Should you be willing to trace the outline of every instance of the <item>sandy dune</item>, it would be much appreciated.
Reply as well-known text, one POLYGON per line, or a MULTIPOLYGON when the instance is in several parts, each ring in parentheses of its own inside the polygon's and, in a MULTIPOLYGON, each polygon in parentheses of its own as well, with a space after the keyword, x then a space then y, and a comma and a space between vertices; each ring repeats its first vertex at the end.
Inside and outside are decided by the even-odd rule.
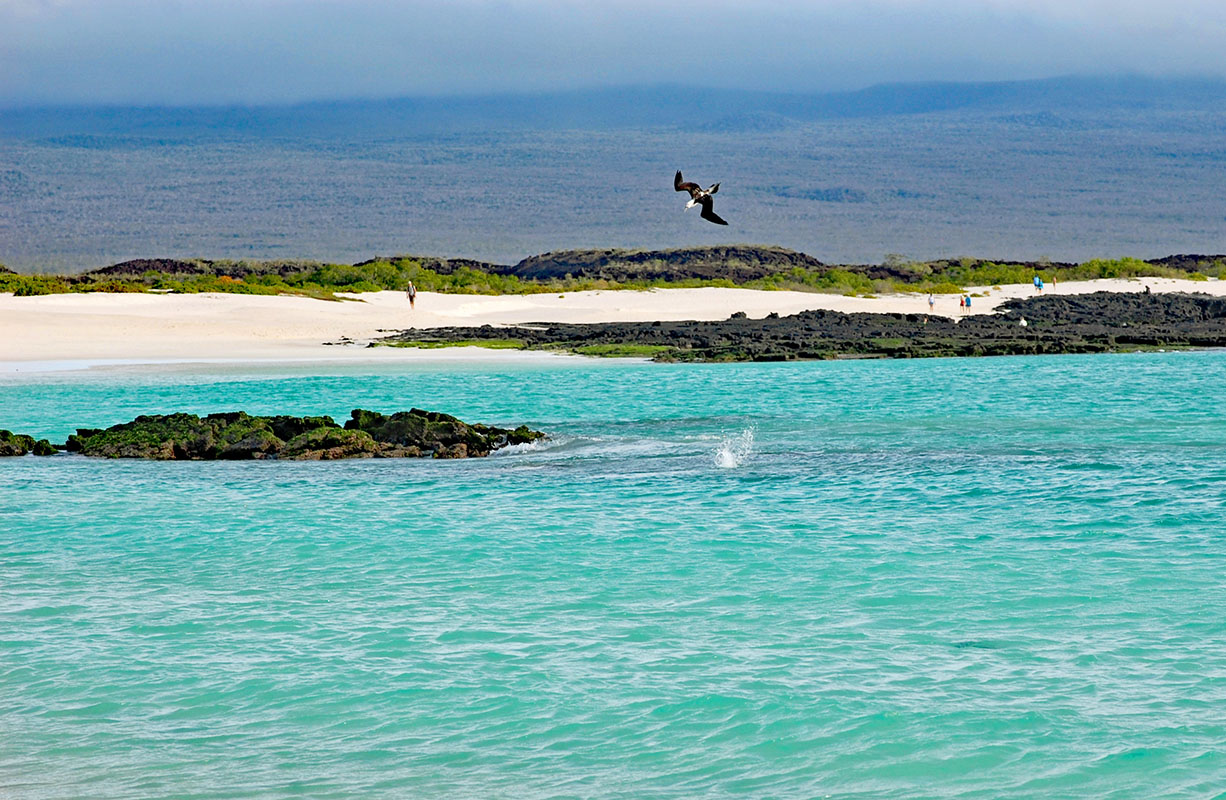
MULTIPOLYGON (((0 372, 110 364, 156 362, 299 360, 403 360, 514 357, 506 352, 423 351, 362 346, 382 330, 457 325, 500 325, 539 321, 587 322, 645 320, 722 319, 740 310, 752 317, 822 308, 842 311, 928 313, 927 295, 912 294, 859 298, 813 293, 703 288, 644 291, 603 291, 497 297, 420 293, 415 310, 410 310, 402 292, 355 295, 353 301, 329 302, 288 296, 116 294, 74 294, 20 298, 0 293, 0 372), (344 338, 357 343, 352 346, 327 346, 344 338)), ((1226 295, 1226 282, 1149 278, 1066 283, 1046 290, 1049 295, 1100 291, 1190 291, 1226 295)), ((970 313, 959 308, 957 296, 936 295, 935 314, 949 316, 991 312, 1003 299, 1034 296, 1033 286, 1021 285, 995 290, 971 289, 988 295, 975 298, 970 313)))

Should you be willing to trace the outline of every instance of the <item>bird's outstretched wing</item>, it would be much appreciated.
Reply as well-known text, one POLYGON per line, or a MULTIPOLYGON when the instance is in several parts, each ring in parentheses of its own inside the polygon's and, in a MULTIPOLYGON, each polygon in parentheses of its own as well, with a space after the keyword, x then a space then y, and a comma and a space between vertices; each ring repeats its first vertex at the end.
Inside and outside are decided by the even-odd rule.
POLYGON ((710 195, 706 195, 700 202, 702 209, 700 216, 704 219, 716 224, 723 225, 728 225, 726 221, 713 212, 713 199, 710 195))
POLYGON ((700 186, 692 182, 683 182, 682 172, 677 170, 674 181, 674 187, 677 192, 685 191, 690 193, 691 197, 701 190, 700 186))

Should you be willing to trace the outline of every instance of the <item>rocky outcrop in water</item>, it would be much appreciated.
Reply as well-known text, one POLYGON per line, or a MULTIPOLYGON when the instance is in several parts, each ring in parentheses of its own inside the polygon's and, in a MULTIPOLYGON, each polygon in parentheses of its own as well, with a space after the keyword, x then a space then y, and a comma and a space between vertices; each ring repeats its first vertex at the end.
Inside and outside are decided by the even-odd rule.
POLYGON ((31 453, 40 456, 53 455, 57 450, 47 439, 37 440, 30 436, 21 434, 15 434, 7 430, 0 430, 0 457, 8 457, 23 456, 31 453))
POLYGON ((1195 294, 1099 293, 1083 295, 1049 296, 1005 302, 996 314, 967 316, 959 320, 920 314, 846 313, 818 310, 782 317, 773 314, 763 319, 750 319, 740 312, 723 321, 643 322, 592 324, 533 323, 514 327, 411 329, 380 341, 391 344, 421 341, 434 343, 517 339, 526 347, 585 351, 597 346, 643 345, 661 348, 655 360, 714 361, 770 361, 848 357, 921 357, 1103 352, 1142 348, 1226 346, 1226 298, 1195 294))
POLYGON ((162 460, 236 460, 259 459, 325 460, 352 458, 432 457, 437 458, 481 457, 507 445, 527 443, 544 438, 544 434, 522 426, 513 430, 483 425, 470 425, 448 415, 416 409, 387 416, 357 408, 343 427, 329 417, 252 416, 242 412, 213 414, 203 417, 191 414, 146 415, 106 429, 78 429, 63 448, 86 456, 162 460))
POLYGON ((346 430, 364 433, 380 444, 392 449, 415 450, 441 458, 482 457, 503 446, 529 443, 546 437, 543 433, 521 426, 512 430, 477 424, 470 425, 446 414, 415 409, 386 416, 382 414, 358 409, 353 411, 350 420, 345 423, 346 430))

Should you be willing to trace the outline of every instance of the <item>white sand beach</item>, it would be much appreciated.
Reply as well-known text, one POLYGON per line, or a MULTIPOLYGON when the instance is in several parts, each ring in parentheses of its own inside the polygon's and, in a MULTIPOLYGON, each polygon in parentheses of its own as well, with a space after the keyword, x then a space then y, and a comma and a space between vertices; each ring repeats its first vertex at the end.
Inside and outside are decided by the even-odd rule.
MULTIPOLYGON (((817 293, 716 288, 640 291, 599 291, 517 296, 490 296, 420 293, 413 311, 400 291, 355 295, 341 303, 297 297, 226 294, 65 294, 25 297, 0 294, 0 372, 152 362, 398 360, 524 357, 522 353, 464 348, 433 350, 364 347, 384 331, 464 325, 509 325, 532 322, 601 322, 654 320, 723 319, 740 310, 755 318, 773 312, 784 315, 812 309, 864 312, 928 313, 927 294, 904 294, 865 298, 817 293)), ((1075 294, 1099 291, 1203 292, 1226 297, 1226 280, 1195 281, 1158 278, 1061 283, 1045 289, 1045 294, 1075 294)), ((1031 285, 1011 285, 1001 289, 971 288, 978 295, 969 311, 959 308, 957 295, 936 295, 935 314, 952 317, 991 312, 1006 299, 1035 296, 1031 285)))

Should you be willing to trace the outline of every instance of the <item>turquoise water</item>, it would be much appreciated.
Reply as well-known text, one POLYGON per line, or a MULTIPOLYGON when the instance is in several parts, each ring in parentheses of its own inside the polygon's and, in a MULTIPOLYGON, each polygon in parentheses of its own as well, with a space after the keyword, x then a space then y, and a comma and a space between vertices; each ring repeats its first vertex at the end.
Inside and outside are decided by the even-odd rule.
POLYGON ((98 426, 169 410, 322 413, 426 407, 489 423, 530 423, 554 434, 549 444, 467 462, 151 463, 29 458, 0 460, 0 798, 284 797, 438 798, 649 797, 1214 797, 1226 783, 1226 352, 745 366, 566 362, 542 366, 304 369, 189 367, 46 375, 0 381, 0 426, 61 440, 76 426, 98 426))

